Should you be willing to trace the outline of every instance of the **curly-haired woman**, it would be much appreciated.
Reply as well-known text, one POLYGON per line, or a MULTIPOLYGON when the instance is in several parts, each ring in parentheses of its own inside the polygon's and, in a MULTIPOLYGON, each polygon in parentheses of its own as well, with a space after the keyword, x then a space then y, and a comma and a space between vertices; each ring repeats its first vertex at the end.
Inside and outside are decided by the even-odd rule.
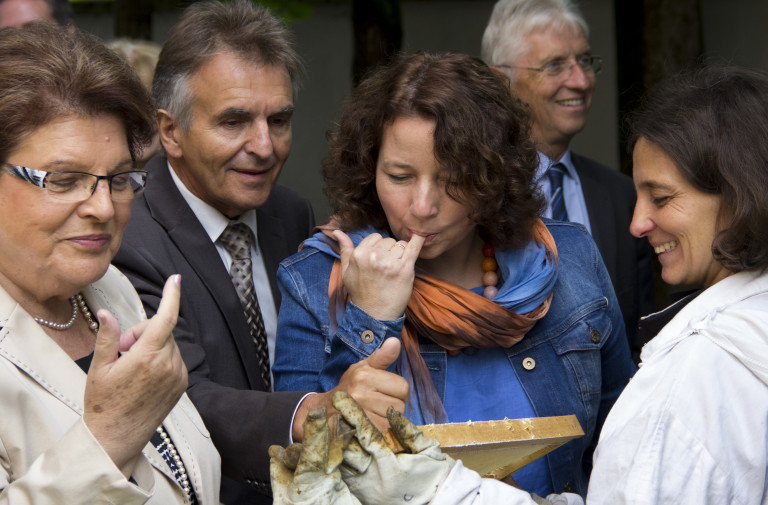
POLYGON ((330 137, 330 152, 322 171, 335 218, 307 243, 302 251, 282 263, 278 276, 282 295, 274 369, 276 389, 326 391, 334 387, 347 367, 374 352, 389 336, 399 339, 404 347, 395 369, 409 381, 410 395, 405 414, 417 423, 454 422, 576 414, 586 434, 519 471, 514 477, 523 488, 544 496, 552 492, 586 492, 593 451, 604 417, 634 371, 622 319, 611 284, 594 242, 580 225, 539 220, 542 203, 533 182, 538 157, 529 135, 529 118, 523 105, 511 95, 505 82, 478 59, 465 55, 420 53, 402 57, 372 74, 355 89, 330 137))

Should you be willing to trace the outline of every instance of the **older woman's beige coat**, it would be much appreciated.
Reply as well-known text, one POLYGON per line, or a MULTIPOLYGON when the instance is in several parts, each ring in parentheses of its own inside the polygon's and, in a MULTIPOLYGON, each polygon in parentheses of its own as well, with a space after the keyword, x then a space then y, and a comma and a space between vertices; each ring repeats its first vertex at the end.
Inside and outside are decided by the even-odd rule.
MULTIPOLYGON (((84 392, 86 376, 78 366, 4 290, 0 288, 0 419, 0 505, 45 504, 140 504, 169 505, 187 503, 181 488, 177 485, 164 461, 151 444, 146 446, 133 474, 136 485, 129 482, 112 462, 82 421, 84 392)), ((202 420, 185 394, 163 423, 181 456, 200 502, 207 505, 219 503, 220 460, 202 420)), ((100 308, 106 308, 116 316, 123 330, 145 318, 141 302, 127 279, 111 266, 104 277, 82 292, 94 313, 100 308)))

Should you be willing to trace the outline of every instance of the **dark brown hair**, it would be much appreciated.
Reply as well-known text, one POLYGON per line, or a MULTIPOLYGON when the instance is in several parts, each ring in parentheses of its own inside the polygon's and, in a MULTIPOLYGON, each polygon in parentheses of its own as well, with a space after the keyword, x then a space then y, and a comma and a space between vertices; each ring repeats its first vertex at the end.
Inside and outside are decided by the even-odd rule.
POLYGON ((630 151, 641 137, 663 150, 672 160, 684 178, 697 189, 705 193, 721 195, 722 201, 718 219, 718 232, 712 244, 713 257, 724 267, 733 272, 768 268, 768 149, 768 76, 748 69, 717 65, 707 65, 678 75, 660 84, 648 94, 643 105, 631 118, 630 151))
POLYGON ((158 107, 167 110, 183 130, 187 132, 191 124, 191 93, 189 82, 194 73, 212 57, 223 52, 232 52, 245 61, 285 69, 291 81, 295 100, 303 69, 303 63, 293 47, 291 34, 280 20, 273 16, 267 8, 255 5, 249 0, 237 0, 227 3, 209 0, 194 3, 185 9, 181 17, 171 30, 168 38, 162 48, 155 71, 152 92, 158 107))
POLYGON ((25 137, 57 117, 72 114, 90 117, 109 116, 117 118, 124 127, 133 160, 142 148, 150 143, 155 130, 154 109, 150 95, 133 70, 116 54, 104 46, 96 37, 78 32, 70 33, 50 23, 36 22, 23 29, 0 29, 0 116, 2 123, 0 130, 0 161, 6 161, 9 155, 25 137))
POLYGON ((400 117, 417 117, 435 121, 434 148, 436 158, 447 172, 447 192, 451 197, 468 205, 471 210, 470 218, 478 225, 483 238, 498 247, 519 247, 531 240, 534 223, 544 203, 535 189, 534 176, 538 163, 538 155, 530 137, 529 117, 524 106, 510 94, 507 82, 477 58, 457 53, 433 54, 421 52, 411 55, 401 55, 391 63, 376 70, 357 87, 343 107, 337 127, 328 133, 330 152, 323 164, 325 190, 334 213, 345 230, 371 225, 385 229, 387 222, 375 189, 376 164, 384 127, 400 117))

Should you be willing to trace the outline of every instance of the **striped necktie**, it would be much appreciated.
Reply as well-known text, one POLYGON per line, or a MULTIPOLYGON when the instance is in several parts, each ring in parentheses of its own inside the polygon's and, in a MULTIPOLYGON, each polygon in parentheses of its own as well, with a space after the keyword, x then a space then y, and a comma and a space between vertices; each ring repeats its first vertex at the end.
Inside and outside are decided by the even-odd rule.
POLYGON ((565 170, 565 166, 561 163, 556 163, 549 168, 548 172, 548 176, 550 183, 550 204, 552 212, 552 220, 568 221, 568 217, 563 192, 563 179, 565 170))
POLYGON ((217 241, 232 255, 232 264, 229 272, 243 308, 249 327, 251 336, 257 351, 259 370, 265 385, 265 390, 269 392, 271 385, 269 355, 266 333, 252 277, 252 265, 250 247, 253 235, 250 228, 242 222, 228 225, 217 241))

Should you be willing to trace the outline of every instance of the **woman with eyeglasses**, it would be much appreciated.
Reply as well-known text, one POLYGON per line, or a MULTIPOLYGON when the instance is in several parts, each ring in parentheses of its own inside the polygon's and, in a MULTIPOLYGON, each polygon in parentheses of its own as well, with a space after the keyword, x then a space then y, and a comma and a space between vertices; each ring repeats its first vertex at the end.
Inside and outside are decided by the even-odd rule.
POLYGON ((139 299, 128 280, 110 265, 130 213, 131 200, 143 190, 147 173, 134 169, 135 157, 152 137, 154 112, 149 94, 131 68, 92 36, 68 33, 44 23, 20 30, 8 29, 0 33, 0 299, 0 504, 43 504, 142 503, 162 505, 218 502, 220 461, 200 418, 185 394, 187 373, 172 335, 178 311, 181 278, 174 276, 168 279, 158 315, 147 321, 139 299))

